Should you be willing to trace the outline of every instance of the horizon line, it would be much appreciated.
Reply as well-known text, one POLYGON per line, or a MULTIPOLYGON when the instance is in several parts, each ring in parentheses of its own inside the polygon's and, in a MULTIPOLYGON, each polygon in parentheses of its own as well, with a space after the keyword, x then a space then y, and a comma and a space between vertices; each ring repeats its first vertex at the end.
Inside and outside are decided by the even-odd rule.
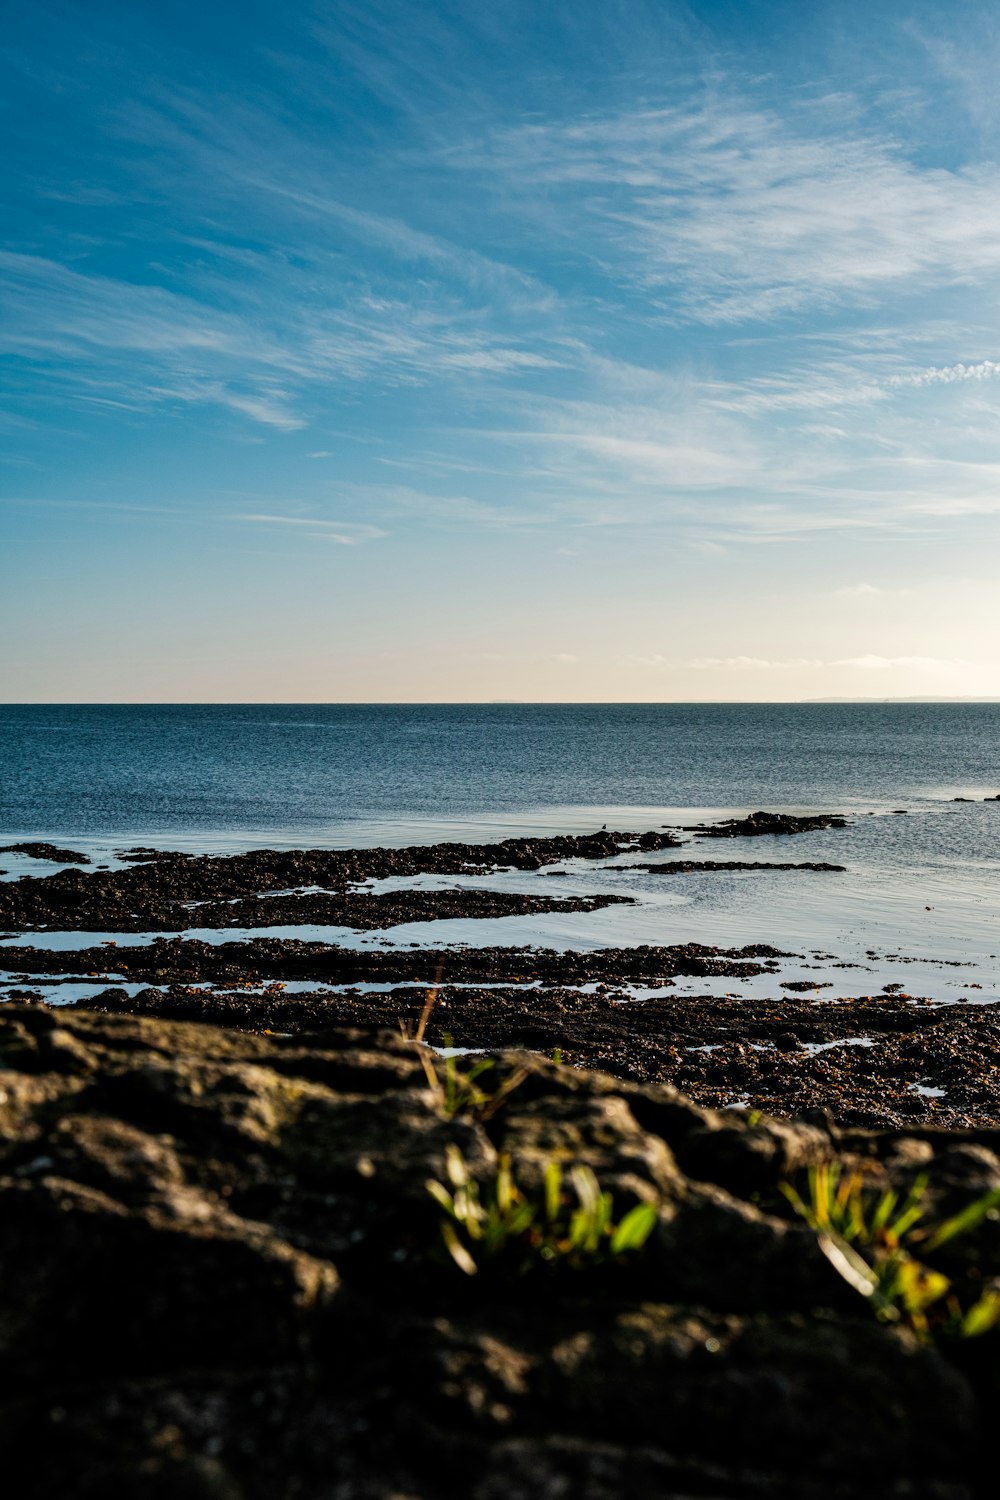
POLYGON ((1000 703, 1000 695, 906 695, 883 697, 843 696, 784 699, 773 698, 695 699, 406 699, 366 700, 343 699, 287 700, 263 699, 166 699, 146 700, 130 699, 16 700, 0 701, 0 708, 63 708, 73 707, 102 708, 149 707, 218 708, 241 707, 294 708, 469 707, 565 707, 752 706, 799 706, 863 704, 973 704, 1000 703))

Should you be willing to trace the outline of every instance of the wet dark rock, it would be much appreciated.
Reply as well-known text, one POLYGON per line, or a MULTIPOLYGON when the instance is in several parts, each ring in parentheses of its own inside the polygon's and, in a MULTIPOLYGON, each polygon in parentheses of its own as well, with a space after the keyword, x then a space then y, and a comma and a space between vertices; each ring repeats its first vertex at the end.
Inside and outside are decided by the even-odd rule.
MULTIPOLYGON (((370 880, 426 874, 477 876, 504 869, 535 870, 570 859, 606 860, 632 849, 648 851, 677 846, 676 837, 655 831, 641 834, 603 831, 591 835, 512 839, 489 845, 450 843, 393 849, 257 851, 227 857, 199 856, 145 849, 126 851, 128 869, 59 872, 47 877, 27 877, 0 885, 0 924, 24 931, 40 928, 131 932, 181 930, 189 927, 270 925, 305 922, 368 928, 453 916, 494 916, 553 910, 550 898, 512 895, 496 890, 405 891, 377 894, 357 889, 370 880)), ((596 896, 568 909, 590 910, 628 898, 596 896)), ((51 846, 21 845, 22 852, 51 846)), ((85 856, 68 856, 85 863, 85 856)))
POLYGON ((574 1096, 548 1094, 527 1103, 516 1092, 500 1119, 495 1133, 498 1149, 517 1154, 520 1179, 533 1190, 542 1189, 545 1164, 554 1157, 566 1161, 587 1161, 624 1209, 638 1202, 669 1202, 684 1192, 684 1181, 669 1145, 640 1126, 625 1099, 617 1095, 582 1092, 574 1096))
POLYGON ((793 863, 729 861, 672 860, 656 864, 630 864, 625 868, 663 875, 709 872, 737 872, 801 870, 815 872, 830 872, 845 873, 846 867, 830 863, 818 862, 793 863))
POLYGON ((175 1368, 201 1368, 287 1358, 300 1348, 303 1323, 334 1295, 338 1281, 334 1268, 292 1248, 273 1232, 236 1216, 196 1191, 161 1195, 146 1209, 129 1210, 115 1198, 53 1174, 0 1181, 0 1263, 4 1272, 4 1325, 0 1341, 0 1367, 34 1380, 106 1377, 126 1369, 137 1377, 175 1368))
MULTIPOLYGON (((547 912, 586 912, 632 902, 632 897, 601 893, 586 897, 552 898, 499 891, 456 888, 452 890, 415 890, 381 894, 336 896, 305 894, 288 897, 231 899, 224 903, 208 902, 192 907, 160 913, 148 928, 135 930, 175 929, 184 925, 209 928, 274 926, 303 924, 341 926, 358 931, 376 930, 414 922, 448 919, 492 919, 508 916, 536 915, 547 912)), ((116 925, 116 930, 130 930, 116 925)))
POLYGON ((18 882, 8 902, 9 914, 21 922, 24 929, 60 927, 65 930, 132 932, 176 931, 187 928, 257 928, 290 925, 342 926, 357 931, 377 930, 412 922, 462 918, 492 918, 559 911, 588 912, 634 900, 618 893, 566 898, 527 895, 490 889, 406 890, 383 893, 303 893, 264 897, 252 896, 190 902, 167 901, 135 911, 130 909, 132 898, 94 884, 96 877, 91 874, 72 889, 66 883, 56 891, 48 880, 18 882))
MULTIPOLYGON (((198 1500, 437 1500, 643 1495, 721 1500, 986 1500, 993 1478, 980 1460, 998 1395, 996 1337, 942 1354, 872 1320, 791 1211, 779 1185, 837 1154, 878 1187, 905 1193, 926 1175, 929 1213, 940 1218, 1000 1184, 1000 1030, 986 1007, 924 1007, 900 987, 817 1007, 811 980, 777 981, 770 997, 678 995, 678 976, 761 978, 785 955, 773 948, 645 947, 572 953, 502 947, 365 951, 274 939, 211 945, 164 939, 57 953, 28 945, 4 950, 19 993, 45 997, 57 973, 109 986, 91 1008, 0 1004, 0 1451, 30 1500, 198 1500), (523 1185, 537 1188, 550 1160, 588 1162, 621 1211, 639 1200, 656 1205, 659 1223, 641 1262, 572 1277, 464 1279, 436 1258, 438 1219, 425 1187, 455 1146, 482 1180, 508 1154, 523 1185), (417 1050, 398 1035, 417 1024, 435 986, 426 1039, 487 1049, 486 1086, 517 1084, 489 1119, 445 1118, 417 1050), (150 986, 129 999, 123 980, 150 986)), ((135 849, 128 871, 60 874, 0 888, 3 921, 105 931, 287 920, 367 923, 572 906, 483 889, 368 894, 359 885, 385 875, 476 874, 676 846, 674 835, 600 832, 592 837, 408 850, 256 852, 224 861, 135 849)), ((976 1286, 1000 1273, 1000 1224, 989 1219, 941 1253, 945 1271, 976 1286)), ((709 836, 796 832, 845 823, 759 813, 709 836)), ((680 861, 655 873, 761 868, 741 862, 680 861)))
POLYGON ((626 982, 663 979, 679 974, 748 977, 763 973, 783 952, 763 944, 725 950, 698 944, 566 952, 544 949, 487 947, 479 948, 357 950, 316 942, 264 938, 251 941, 214 944, 177 937, 134 946, 111 944, 86 949, 54 951, 28 946, 6 947, 3 955, 10 970, 19 974, 103 974, 112 961, 115 972, 130 979, 179 983, 262 983, 306 979, 328 984, 430 982, 438 975, 448 981, 509 982, 541 980, 566 984, 601 980, 626 982))
POLYGON ((127 849, 116 851, 116 858, 120 861, 128 863, 138 863, 149 862, 161 858, 172 860, 195 857, 177 852, 164 851, 148 846, 134 846, 127 849))
POLYGON ((744 818, 727 819, 715 824, 703 824, 690 826, 685 831, 698 833, 703 838, 723 838, 771 835, 792 835, 831 828, 842 828, 847 826, 847 819, 840 814, 791 815, 757 811, 744 818))
POLYGON ((91 862, 88 856, 76 851, 61 848, 45 842, 25 842, 0 847, 0 853, 17 853, 37 860, 84 865, 91 862))
POLYGON ((683 841, 670 832, 661 832, 649 831, 640 835, 634 842, 634 847, 642 851, 646 852, 681 846, 683 841))
MULTIPOLYGON (((988 1455, 997 1336, 987 1336, 973 1361, 875 1321, 826 1260, 774 1185, 837 1150, 863 1158, 873 1181, 903 1185, 919 1167, 938 1203, 998 1180, 1000 1161, 986 1140, 859 1131, 839 1143, 818 1126, 716 1113, 670 1089, 520 1056, 497 1058, 496 1078, 518 1084, 489 1121, 443 1115, 415 1048, 393 1033, 349 1028, 276 1037, 154 1018, 3 1005, 0 1024, 0 1451, 28 1500, 270 1500, 281 1494, 305 1500, 480 1500, 703 1496, 742 1500, 985 1500, 993 1480, 988 1455), (502 1150, 525 1185, 538 1180, 547 1160, 588 1161, 622 1207, 639 1197, 656 1205, 660 1221, 645 1254, 627 1268, 468 1279, 436 1258, 437 1212, 424 1187, 456 1144, 476 1177, 490 1177, 502 1150)), ((1000 1247, 985 1235, 962 1275, 1000 1270, 1000 1247)))

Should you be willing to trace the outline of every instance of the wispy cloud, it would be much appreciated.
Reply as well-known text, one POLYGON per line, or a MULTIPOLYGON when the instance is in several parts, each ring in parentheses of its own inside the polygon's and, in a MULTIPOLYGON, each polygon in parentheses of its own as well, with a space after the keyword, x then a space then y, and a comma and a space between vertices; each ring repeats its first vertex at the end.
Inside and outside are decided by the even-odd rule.
POLYGON ((938 673, 955 669, 976 669, 977 664, 960 658, 944 658, 914 655, 890 657, 873 653, 836 660, 830 664, 835 667, 856 668, 864 671, 879 672, 901 669, 921 673, 938 673))
POLYGON ((238 320, 160 286, 135 284, 100 275, 88 275, 46 257, 0 251, 0 269, 6 292, 0 336, 5 351, 28 356, 72 356, 94 348, 130 351, 155 356, 197 352, 246 358, 268 354, 265 346, 238 320))
POLYGON ((981 382, 991 380, 1000 375, 1000 362, 988 359, 972 364, 959 363, 943 367, 932 367, 918 371, 888 377, 887 385, 897 387, 918 387, 936 385, 948 385, 963 382, 981 382))
POLYGON ((340 545, 354 546, 383 537, 387 534, 382 528, 369 524, 302 516, 260 513, 239 513, 231 516, 231 520, 248 524, 303 529, 309 536, 340 545))
POLYGON ((1000 268, 1000 169, 987 164, 955 169, 918 165, 892 139, 849 129, 832 136, 822 112, 812 121, 803 109, 784 115, 719 91, 714 98, 701 93, 686 104, 498 131, 487 149, 466 152, 466 164, 501 175, 511 193, 558 195, 562 228, 615 280, 625 276, 656 300, 669 291, 672 312, 713 323, 768 319, 808 307, 823 308, 872 298, 883 287, 952 285, 1000 268))
POLYGON ((936 657, 916 655, 887 656, 874 653, 840 658, 813 658, 809 657, 765 658, 742 654, 729 656, 703 656, 682 660, 661 655, 625 657, 628 664, 695 672, 778 673, 855 670, 866 672, 886 672, 897 671, 939 675, 956 672, 978 672, 991 669, 989 664, 979 663, 957 657, 936 657))
MULTIPOLYGON (((447 562, 476 595, 487 644, 512 663, 511 579, 541 621, 533 658, 565 684, 598 672, 589 638, 596 597, 608 605, 605 661, 669 691, 795 693, 810 675, 896 692, 898 679, 980 681, 971 658, 998 654, 988 586, 1000 503, 1000 305, 1000 165, 985 144, 993 48, 978 62, 964 23, 935 20, 946 41, 906 45, 919 67, 888 82, 878 49, 834 80, 825 7, 803 7, 802 50, 782 29, 733 7, 724 37, 713 9, 636 0, 623 27, 617 7, 464 6, 355 0, 247 19, 248 47, 202 57, 148 6, 123 25, 54 0, 54 24, 33 53, 16 202, 0 262, 0 348, 8 354, 22 489, 90 501, 168 500, 184 531, 245 542, 245 554, 355 548, 345 579, 384 589, 390 558, 412 549, 415 578, 447 562), (766 68, 734 41, 735 35, 767 38, 766 68), (979 112, 955 106, 952 91, 979 88, 979 112), (952 586, 968 566, 978 588, 952 586), (950 587, 927 586, 947 567, 950 587)), ((400 575, 393 571, 384 628, 411 635, 400 575)))
POLYGON ((464 494, 439 493, 401 484, 357 483, 339 483, 336 494, 355 506, 388 519, 395 517, 446 529, 486 528, 496 530, 531 530, 551 523, 553 518, 548 507, 524 505, 513 500, 506 504, 491 502, 464 494))
POLYGON ((266 377, 262 377, 259 389, 253 394, 241 393, 218 381, 194 380, 162 386, 149 385, 145 395, 151 398, 195 404, 213 404, 227 408, 249 418, 256 423, 286 432, 299 430, 306 425, 306 421, 292 410, 290 392, 279 388, 270 388, 266 377))
POLYGON ((288 274, 283 293, 259 307, 259 291, 234 283, 229 290, 230 311, 190 294, 78 270, 43 257, 0 252, 0 279, 5 295, 0 331, 0 350, 46 365, 58 363, 60 385, 87 400, 124 398, 130 406, 168 402, 222 406, 265 426, 291 432, 304 426, 322 383, 375 381, 384 386, 517 378, 528 372, 559 368, 561 361, 554 352, 524 346, 487 327, 470 327, 467 313, 453 301, 422 298, 406 301, 364 294, 338 308, 314 285, 304 301, 297 295, 307 276, 288 274))
POLYGON ((860 582, 855 584, 845 585, 832 591, 833 597, 847 599, 877 599, 909 595, 913 593, 913 589, 905 588, 890 588, 874 585, 868 582, 860 582))
POLYGON ((699 657, 681 664, 688 669, 698 671, 704 670, 743 671, 781 671, 819 668, 828 665, 821 660, 800 657, 774 660, 743 655, 726 657, 699 657))

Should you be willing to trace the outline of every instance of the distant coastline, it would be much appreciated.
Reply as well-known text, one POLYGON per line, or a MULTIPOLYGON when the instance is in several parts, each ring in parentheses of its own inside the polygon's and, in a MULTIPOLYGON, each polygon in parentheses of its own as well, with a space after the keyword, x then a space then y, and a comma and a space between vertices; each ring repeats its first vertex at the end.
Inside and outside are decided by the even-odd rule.
POLYGON ((818 704, 829 703, 922 704, 946 703, 951 704, 978 703, 1000 703, 1000 697, 992 696, 973 697, 959 696, 948 697, 933 695, 926 696, 896 697, 829 697, 800 700, 794 700, 801 703, 818 704))

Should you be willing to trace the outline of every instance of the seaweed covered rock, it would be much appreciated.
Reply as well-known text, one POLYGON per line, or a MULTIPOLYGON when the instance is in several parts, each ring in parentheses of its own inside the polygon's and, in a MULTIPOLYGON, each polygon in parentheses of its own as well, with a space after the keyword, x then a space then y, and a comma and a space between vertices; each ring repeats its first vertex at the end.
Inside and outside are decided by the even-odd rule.
MULTIPOLYGON (((387 877, 408 878, 429 873, 469 877, 500 869, 535 870, 570 859, 604 861, 630 849, 653 851, 677 846, 680 841, 671 832, 600 832, 586 835, 513 838, 489 845, 458 843, 352 850, 254 850, 227 856, 195 855, 142 848, 122 852, 119 869, 65 870, 42 877, 28 876, 0 887, 0 923, 22 931, 54 926, 65 930, 170 931, 189 926, 196 910, 199 926, 245 927, 290 922, 346 924, 367 927, 452 916, 486 916, 554 909, 561 901, 492 890, 404 890, 376 893, 366 883, 387 877)), ((6 850, 54 862, 89 864, 87 856, 47 844, 33 843, 6 846, 6 850)), ((570 901, 571 910, 586 910, 629 898, 613 897, 570 901)))
POLYGON ((847 819, 841 814, 817 814, 803 815, 781 814, 759 810, 741 818, 728 819, 712 824, 693 825, 684 831, 698 832, 703 838, 726 838, 783 835, 793 835, 833 828, 847 827, 847 819))

